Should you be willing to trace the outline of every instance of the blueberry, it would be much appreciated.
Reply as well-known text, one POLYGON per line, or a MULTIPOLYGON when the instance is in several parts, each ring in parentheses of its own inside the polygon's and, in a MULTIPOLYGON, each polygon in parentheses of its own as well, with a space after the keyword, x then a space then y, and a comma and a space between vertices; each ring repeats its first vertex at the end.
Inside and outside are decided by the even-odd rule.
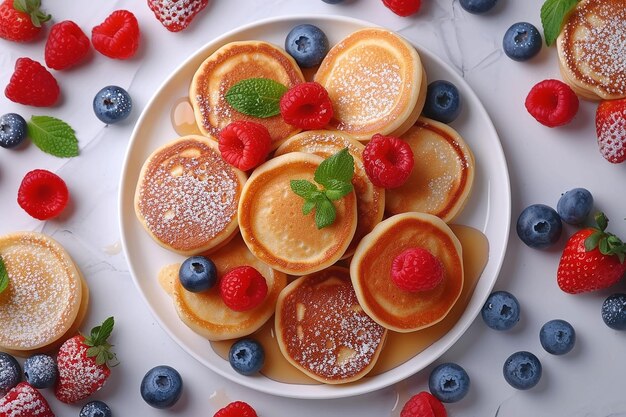
POLYGON ((516 228, 519 238, 528 246, 532 248, 541 249, 547 248, 557 242, 561 236, 562 228, 562 223, 560 217, 556 211, 550 207, 542 204, 534 204, 524 209, 518 218, 516 228))
POLYGON ((14 357, 4 352, 0 352, 0 398, 6 394, 9 390, 17 385, 21 380, 21 367, 14 357))
POLYGON ((244 375, 251 375, 260 371, 264 364, 265 356, 264 350, 261 344, 255 340, 251 339, 243 339, 234 343, 231 347, 229 353, 229 361, 233 369, 237 372, 244 375))
POLYGON ((32 387, 40 389, 52 387, 55 384, 58 374, 56 362, 52 357, 43 354, 39 354, 27 358, 24 363, 24 375, 26 380, 32 387))
POLYGON ((113 124, 122 121, 128 117, 132 109, 132 101, 130 96, 123 88, 116 86, 107 86, 99 91, 94 98, 93 107, 95 114, 101 121, 107 124, 113 124))
POLYGON ((450 123, 456 119, 460 113, 461 109, 461 104, 459 92, 456 86, 450 82, 443 80, 437 80, 428 85, 425 104, 423 112, 426 117, 445 123, 450 123))
POLYGON ((541 344, 548 353, 556 355, 562 355, 567 353, 573 349, 576 339, 575 329, 566 321, 557 319, 549 321, 542 326, 539 335, 541 344))
POLYGON ((155 408, 163 409, 172 407, 179 400, 182 393, 183 383, 181 376, 173 367, 162 365, 153 368, 147 372, 142 380, 140 389, 141 395, 145 402, 155 408))
POLYGON ((485 13, 493 8, 496 4, 498 0, 460 0, 460 4, 462 8, 469 12, 473 14, 480 14, 485 13))
POLYGON ((88 403, 83 406, 80 412, 79 417, 112 417, 112 413, 111 410, 107 404, 101 401, 95 400, 97 401, 92 401, 88 403))
POLYGON ((324 2, 330 4, 337 4, 342 2, 345 0, 321 0, 324 2))
POLYGON ((451 403, 459 401, 466 396, 469 390, 470 380, 466 371, 460 366, 454 363, 443 363, 434 368, 429 377, 429 387, 431 394, 444 403, 451 403))
POLYGON ((617 293, 619 294, 614 294, 605 299, 602 306, 601 313, 603 320, 607 326, 615 330, 626 330, 626 294, 617 293))
POLYGON ((295 27, 288 34, 285 41, 285 49, 295 60, 300 67, 309 68, 319 65, 326 55, 329 49, 329 42, 324 32, 319 28, 313 25, 307 24, 303 24, 295 27))
POLYGON ((593 206, 593 198, 590 192, 583 188, 575 188, 562 194, 562 195, 557 204, 557 211, 563 222, 574 225, 577 225, 585 222, 593 206))
POLYGON ((486 325, 492 329, 502 331, 510 329, 518 323, 520 316, 520 308, 519 303, 515 296, 505 291, 497 291, 490 294, 481 311, 482 318, 486 325))
POLYGON ((181 265, 179 272, 179 279, 182 286, 187 290, 191 292, 201 292, 209 289, 213 287, 217 281, 217 270, 213 261, 203 256, 194 256, 185 260, 181 265))
POLYGON ((17 146, 25 139, 27 130, 27 124, 23 117, 14 113, 7 113, 0 117, 0 147, 7 148, 12 148, 17 146))
POLYGON ((514 388, 522 390, 526 390, 535 386, 540 380, 542 372, 542 365, 538 358, 532 353, 525 351, 519 351, 508 357, 503 366, 503 372, 505 380, 514 388))
POLYGON ((540 33, 534 25, 526 22, 520 22, 512 25, 506 32, 503 39, 503 48, 506 55, 516 61, 526 61, 538 54, 542 46, 542 39, 540 33))

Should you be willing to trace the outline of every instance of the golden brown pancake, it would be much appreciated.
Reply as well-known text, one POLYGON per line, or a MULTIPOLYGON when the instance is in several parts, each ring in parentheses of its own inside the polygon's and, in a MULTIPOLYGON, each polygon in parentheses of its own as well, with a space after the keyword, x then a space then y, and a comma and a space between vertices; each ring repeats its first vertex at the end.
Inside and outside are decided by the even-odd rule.
POLYGON ((350 265, 350 275, 360 304, 370 317, 386 328, 400 332, 411 332, 430 326, 442 320, 452 308, 461 293, 463 285, 463 269, 461 245, 455 235, 443 221, 435 216, 423 213, 405 213, 390 217, 377 225, 371 233, 363 238, 357 249, 350 265), (396 256, 408 249, 415 247, 424 248, 441 261, 445 271, 443 282, 430 291, 412 292, 402 290, 391 280, 391 265, 396 256))
POLYGON ((168 249, 184 255, 194 255, 218 248, 229 240, 237 231, 237 207, 246 175, 223 160, 215 142, 200 136, 186 136, 173 141, 154 151, 144 164, 138 182, 135 195, 135 211, 140 222, 157 243, 168 249))
POLYGON ((379 325, 366 314, 360 306, 351 283, 348 269, 336 267, 332 267, 322 271, 298 278, 282 291, 277 304, 275 321, 276 339, 283 354, 288 361, 309 376, 319 381, 330 384, 340 384, 358 380, 368 373, 377 361, 386 336, 386 329, 379 325))
POLYGON ((446 222, 450 222, 460 213, 468 199, 473 185, 475 168, 473 155, 470 149, 458 133, 450 127, 442 123, 421 117, 415 125, 401 137, 405 141, 409 144, 413 152, 415 162, 413 170, 405 184, 397 188, 386 190, 386 208, 389 213, 396 214, 412 211, 428 213, 438 216, 446 222))
POLYGON ((230 42, 216 51, 202 63, 193 78, 190 88, 189 97, 194 109, 197 123, 200 130, 204 135, 217 138, 220 130, 233 121, 240 120, 247 120, 262 124, 268 128, 272 139, 272 150, 281 144, 286 138, 301 130, 288 124, 278 115, 263 119, 245 115, 234 109, 225 99, 225 95, 232 86, 243 80, 251 78, 263 78, 272 79, 290 88, 299 83, 304 82, 304 78, 298 66, 291 56, 282 49, 266 42, 257 41, 230 42))

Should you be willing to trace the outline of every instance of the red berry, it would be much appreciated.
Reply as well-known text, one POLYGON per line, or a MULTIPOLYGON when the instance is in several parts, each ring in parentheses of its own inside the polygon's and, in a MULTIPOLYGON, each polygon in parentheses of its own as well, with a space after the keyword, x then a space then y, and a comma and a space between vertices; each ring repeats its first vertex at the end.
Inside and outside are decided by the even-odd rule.
POLYGON ((283 95, 280 101, 280 111, 285 122, 296 127, 307 130, 321 129, 329 123, 333 115, 332 103, 328 93, 320 83, 313 82, 297 84, 283 95))
POLYGON ((103 23, 93 28, 91 38, 94 48, 99 52, 106 56, 116 59, 127 59, 132 57, 138 49, 140 37, 140 29, 136 17, 130 11, 124 10, 117 10, 107 17, 103 23))
POLYGON ((421 0, 383 0, 383 4, 393 12, 398 15, 404 17, 409 16, 418 12, 421 6, 421 0))
POLYGON ((531 90, 526 98, 525 105, 528 112, 538 121, 542 124, 549 127, 554 127, 564 125, 568 123, 573 119, 577 112, 579 107, 579 102, 578 98, 572 89, 566 84, 558 80, 550 79, 536 84, 531 90))
POLYGON ((246 311, 254 308, 263 302, 267 294, 268 290, 267 284, 265 278, 254 268, 250 266, 241 266, 230 271, 223 276, 220 281, 220 294, 223 301, 229 308, 235 311, 246 311))
POLYGON ((233 122, 222 129, 219 135, 219 149, 224 160, 242 171, 246 171, 255 167, 264 162, 271 148, 271 137, 267 128, 263 125, 253 122, 240 120, 233 122))
POLYGON ((424 248, 416 247, 405 250, 392 261, 391 277, 394 282, 400 289, 411 292, 426 291, 434 289, 443 281, 444 275, 444 269, 441 261, 424 248))
POLYGON ((167 29, 172 32, 177 32, 183 30, 188 26, 198 13, 204 9, 208 5, 208 0, 148 0, 148 5, 156 17, 162 24, 167 29))
POLYGON ((0 399, 0 417, 56 417, 50 408, 48 403, 41 393, 26 382, 21 382, 7 392, 5 396, 0 399))
POLYGON ((46 220, 58 216, 65 207, 69 199, 69 195, 67 187, 64 181, 58 176, 50 171, 38 169, 27 173, 23 179, 19 188, 17 197, 18 203, 28 214, 37 219, 42 220, 46 220))
POLYGON ((436 398, 428 392, 423 391, 415 395, 408 400, 401 411, 400 417, 447 417, 447 413, 443 404, 436 398))
POLYGON ((620 100, 602 101, 597 108, 596 117, 596 130, 599 149, 604 158, 613 163, 620 163, 626 161, 626 98, 620 100))
POLYGON ((366 146, 363 152, 363 158, 366 173, 372 183, 376 186, 386 188, 395 188, 404 184, 412 172, 414 161, 413 153, 409 145, 401 139, 395 137, 376 134, 366 146))
POLYGON ((5 90, 5 94, 11 101, 22 104, 43 107, 54 105, 57 101, 60 94, 60 90, 56 80, 50 72, 39 63, 29 58, 19 58, 16 62, 14 72, 5 90))
POLYGON ((61 70, 72 67, 81 61, 88 53, 90 46, 90 42, 88 38, 76 23, 68 20, 53 25, 45 46, 45 61, 47 66, 57 70, 61 70))
POLYGON ((219 410, 215 413, 213 417, 257 417, 257 413, 255 411, 251 406, 244 402, 240 401, 235 401, 237 402, 232 402, 225 407, 219 410))
POLYGON ((51 16, 46 14, 39 10, 40 1, 36 0, 26 0, 20 3, 20 7, 25 6, 25 10, 16 10, 14 0, 4 0, 0 6, 0 38, 6 39, 11 41, 22 42, 30 41, 36 38, 41 31, 43 23, 49 20, 51 16))

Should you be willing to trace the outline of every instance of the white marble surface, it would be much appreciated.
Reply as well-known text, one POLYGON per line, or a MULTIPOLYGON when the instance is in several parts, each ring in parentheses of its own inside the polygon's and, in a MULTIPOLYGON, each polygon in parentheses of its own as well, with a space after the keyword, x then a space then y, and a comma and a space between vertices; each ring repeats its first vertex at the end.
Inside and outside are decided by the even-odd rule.
MULTIPOLYGON (((463 11, 456 0, 424 0, 423 10, 414 18, 399 18, 384 8, 379 0, 349 0, 341 5, 328 5, 319 0, 214 0, 186 32, 170 34, 156 21, 143 0, 125 0, 92 2, 43 0, 45 8, 58 20, 73 19, 87 32, 115 9, 128 8, 139 18, 143 39, 138 56, 126 62, 114 61, 95 53, 88 63, 68 72, 54 72, 63 90, 63 103, 49 110, 17 105, 0 96, 1 113, 12 111, 26 116, 46 114, 60 117, 76 128, 82 155, 65 161, 43 154, 32 144, 13 152, 0 150, 0 234, 20 230, 40 230, 55 237, 69 250, 87 278, 93 297, 85 329, 108 315, 116 315, 117 325, 113 340, 122 365, 115 368, 108 384, 93 397, 109 402, 115 415, 211 415, 230 400, 242 399, 252 404, 261 416, 397 416, 407 396, 427 388, 427 377, 432 366, 394 387, 356 398, 322 401, 276 398, 237 386, 202 367, 167 337, 151 316, 133 284, 119 244, 117 193, 121 167, 132 126, 154 91, 179 63, 208 41, 226 31, 264 18, 285 15, 339 14, 363 19, 388 27, 436 53, 463 75, 484 103, 500 135, 508 161, 512 187, 513 223, 523 207, 536 202, 555 206, 561 192, 580 185, 593 192, 597 207, 608 213, 613 231, 626 236, 625 164, 614 166, 603 160, 597 150, 594 126, 595 103, 582 102, 578 116, 569 126, 552 130, 539 125, 527 114, 522 103, 531 86, 545 78, 558 78, 556 50, 544 47, 540 55, 527 63, 511 62, 499 47, 505 30, 516 21, 528 21, 538 26, 541 0, 502 0, 490 14, 476 17, 463 11), (16 204, 16 192, 24 173, 37 167, 55 171, 66 180, 72 196, 71 206, 59 219, 44 223, 31 219, 16 204), (139 397, 139 383, 145 371, 159 363, 177 367, 186 382, 183 398, 171 411, 150 409, 139 397), (92 95, 109 83, 127 88, 136 103, 129 122, 105 128, 91 113, 92 95)), ((610 290, 579 296, 565 295, 556 286, 555 273, 564 238, 575 230, 568 226, 558 247, 542 253, 523 246, 512 229, 507 256, 496 288, 514 292, 524 308, 520 324, 508 334, 491 331, 478 318, 458 343, 437 362, 454 361, 465 367, 473 381, 469 395, 457 404, 447 405, 450 417, 576 416, 580 417, 626 416, 623 388, 626 360, 623 353, 626 335, 607 328, 600 318, 600 305, 609 293, 626 290, 623 283, 610 290), (545 373, 539 385, 530 391, 517 391, 505 384, 501 369, 506 356, 518 350, 532 350, 542 361, 545 373), (537 336, 542 323, 558 317, 572 322, 579 338, 574 352, 559 358, 543 352, 537 336)), ((24 46, 0 40, 0 86, 7 85, 16 58, 26 56, 43 61, 43 41, 24 46)), ((79 407, 62 405, 45 392, 58 416, 78 415, 79 407)))

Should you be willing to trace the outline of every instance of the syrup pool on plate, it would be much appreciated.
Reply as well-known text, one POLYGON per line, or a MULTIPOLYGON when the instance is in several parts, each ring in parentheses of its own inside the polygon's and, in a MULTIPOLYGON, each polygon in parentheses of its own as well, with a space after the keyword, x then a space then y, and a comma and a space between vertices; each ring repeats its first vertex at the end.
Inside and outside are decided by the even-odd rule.
POLYGON ((170 116, 172 125, 176 133, 181 136, 194 135, 201 135, 201 133, 197 126, 195 119, 194 111, 188 97, 181 97, 175 101, 171 109, 170 116))

